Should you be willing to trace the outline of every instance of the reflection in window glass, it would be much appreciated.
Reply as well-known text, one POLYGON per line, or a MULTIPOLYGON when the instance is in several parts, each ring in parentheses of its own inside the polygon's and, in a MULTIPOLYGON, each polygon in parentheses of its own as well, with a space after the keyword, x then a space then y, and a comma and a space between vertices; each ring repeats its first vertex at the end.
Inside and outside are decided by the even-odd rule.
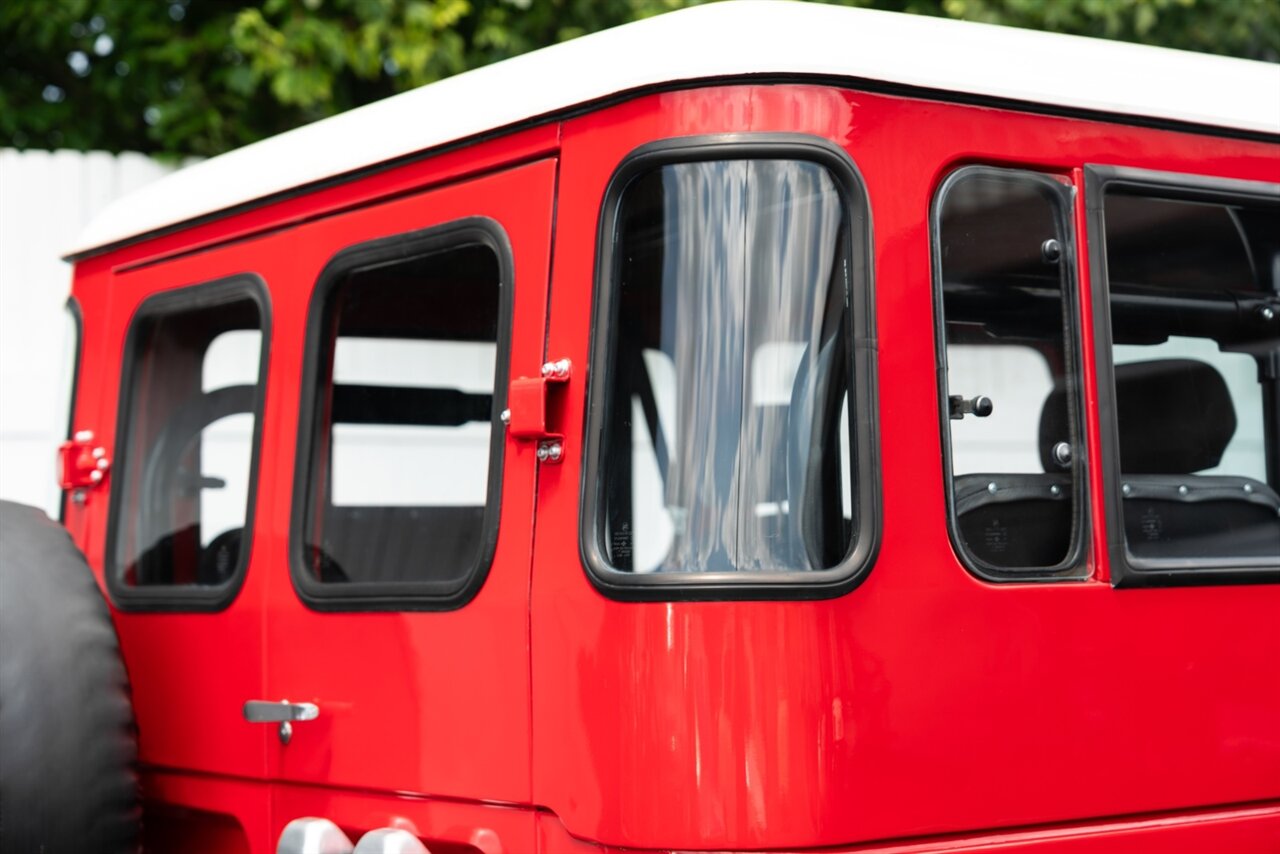
POLYGON ((115 548, 117 579, 127 586, 216 586, 230 581, 243 561, 242 544, 249 503, 253 441, 262 357, 261 315, 257 303, 246 295, 196 307, 179 306, 170 311, 142 309, 133 331, 125 454, 114 468, 124 479, 115 548))
MULTIPOLYGON (((242 526, 244 510, 248 502, 254 419, 251 413, 240 413, 221 418, 205 427, 201 435, 205 472, 217 472, 224 484, 221 488, 201 490, 201 544, 207 547, 219 534, 242 526)), ((209 346, 203 365, 202 389, 207 394, 226 387, 256 385, 261 347, 261 333, 257 330, 235 330, 220 334, 209 346)))
POLYGON ((304 561, 314 580, 335 584, 386 582, 456 582, 469 576, 482 558, 488 517, 500 288, 497 255, 486 246, 472 245, 354 270, 328 289, 322 311, 321 371, 317 393, 318 419, 309 466, 304 561))
POLYGON ((620 258, 602 456, 600 547, 611 567, 628 572, 788 571, 833 568, 850 552, 855 539, 848 409, 850 381, 849 250, 845 203, 828 170, 816 163, 786 160, 735 160, 672 164, 649 171, 630 184, 622 198, 617 235, 620 258))
MULTIPOLYGON (((1187 359, 1210 364, 1224 381, 1236 420, 1236 427, 1222 451, 1218 463, 1198 473, 1213 475, 1232 475, 1255 478, 1265 471, 1266 448, 1261 387, 1257 378, 1258 368, 1254 359, 1245 353, 1224 352, 1210 339, 1170 336, 1164 343, 1149 345, 1115 344, 1112 355, 1118 367, 1156 360, 1187 359)), ((1121 368, 1122 374, 1130 369, 1121 368)))
MULTIPOLYGON (((335 506, 485 506, 491 428, 488 420, 451 425, 335 423, 332 433, 331 503, 335 506)), ((487 343, 360 338, 338 338, 335 356, 335 383, 344 386, 366 384, 390 387, 451 388, 482 396, 491 396, 495 369, 496 345, 487 343)))
POLYGON ((1104 195, 1105 240, 1114 364, 1114 388, 1124 528, 1128 553, 1139 559, 1273 562, 1280 553, 1280 301, 1280 205, 1255 203, 1235 205, 1150 197, 1119 189, 1104 195))
POLYGON ((945 420, 950 462, 954 535, 958 547, 983 571, 1075 573, 1080 569, 1069 565, 1077 541, 1081 444, 1075 415, 1077 378, 1068 320, 1072 306, 1066 233, 1067 189, 1045 176, 1009 170, 969 169, 957 173, 945 186, 939 203, 937 245, 945 351, 945 420))
POLYGON ((1039 427, 1042 410, 1054 388, 1054 379, 1047 360, 1035 348, 1014 344, 1001 346, 957 343, 947 348, 948 383, 952 389, 985 391, 987 396, 1000 402, 987 416, 950 419, 952 470, 955 475, 988 472, 1039 473, 1044 471, 1040 450, 1039 427))

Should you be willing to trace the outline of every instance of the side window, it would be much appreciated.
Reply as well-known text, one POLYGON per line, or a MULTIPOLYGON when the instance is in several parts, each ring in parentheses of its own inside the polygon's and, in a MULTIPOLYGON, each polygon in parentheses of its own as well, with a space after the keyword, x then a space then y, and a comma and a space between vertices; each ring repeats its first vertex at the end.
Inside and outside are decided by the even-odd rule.
MULTIPOLYGON (((57 409, 54 423, 60 429, 60 440, 71 440, 74 427, 75 404, 78 382, 83 324, 79 304, 73 295, 66 302, 63 315, 64 327, 59 363, 57 396, 55 402, 57 409)), ((58 489, 56 504, 45 508, 51 517, 55 515, 63 522, 66 518, 66 505, 71 492, 58 489)))
POLYGON ((593 578, 607 590, 624 591, 656 585, 702 591, 772 584, 847 584, 865 564, 874 538, 869 419, 850 416, 869 396, 866 353, 853 343, 869 327, 863 206, 852 170, 837 156, 812 161, 782 153, 771 156, 660 162, 625 168, 607 229, 613 260, 599 285, 597 334, 584 510, 583 546, 593 578))
POLYGON ((1101 218, 1105 268, 1105 297, 1098 306, 1110 322, 1111 372, 1100 393, 1114 411, 1114 432, 1105 432, 1113 502, 1120 510, 1115 529, 1123 531, 1124 552, 1113 554, 1113 571, 1123 582, 1204 569, 1214 578, 1231 568, 1275 570, 1280 558, 1280 188, 1233 197, 1166 182, 1118 181, 1103 188, 1101 218))
POLYGON ((949 176, 939 192, 934 213, 935 276, 938 300, 944 454, 948 469, 951 533, 957 552, 973 572, 990 579, 1079 577, 1087 571, 1083 555, 1085 505, 1079 383, 1074 333, 1075 287, 1070 250, 1071 188, 1043 174, 969 166, 949 176))
POLYGON ((126 349, 114 491, 108 578, 113 593, 123 604, 210 607, 227 604, 243 574, 248 551, 257 439, 265 361, 264 326, 265 294, 257 280, 240 278, 161 294, 145 302, 134 319, 126 349))
POLYGON ((341 254, 323 272, 312 307, 307 388, 311 403, 304 403, 300 465, 300 528, 295 575, 301 594, 318 607, 455 607, 463 603, 484 579, 496 540, 502 430, 495 430, 495 389, 505 387, 505 360, 500 343, 507 326, 510 277, 504 238, 490 221, 475 222, 368 244, 341 254))

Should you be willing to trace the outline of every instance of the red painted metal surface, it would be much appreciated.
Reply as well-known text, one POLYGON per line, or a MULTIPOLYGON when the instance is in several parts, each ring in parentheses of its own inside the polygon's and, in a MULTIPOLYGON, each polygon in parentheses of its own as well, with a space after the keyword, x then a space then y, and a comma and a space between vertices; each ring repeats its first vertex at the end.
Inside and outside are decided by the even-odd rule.
MULTIPOLYGON (((76 426, 114 448, 122 351, 130 317, 153 292, 252 270, 270 287, 272 333, 254 535, 248 575, 233 604, 215 614, 115 614, 134 688, 149 805, 167 818, 202 809, 207 825, 264 853, 291 817, 326 815, 353 834, 403 818, 444 851, 494 852, 492 830, 505 852, 607 849, 789 850, 828 846, 850 851, 897 838, 899 851, 1055 846, 1045 850, 1275 849, 1280 831, 1280 590, 1276 585, 1115 590, 1108 584, 1100 482, 1090 482, 1094 524, 1088 582, 992 585, 973 578, 957 561, 947 537, 940 446, 927 211, 939 182, 959 164, 984 163, 1042 169, 1076 184, 1076 228, 1084 228, 1081 168, 1090 163, 1280 182, 1277 145, 802 85, 701 88, 653 95, 264 206, 81 262, 74 287, 85 318, 76 426), (605 184, 624 157, 641 144, 676 136, 749 130, 814 133, 847 149, 865 179, 874 222, 883 533, 878 560, 863 585, 841 598, 812 602, 622 603, 605 598, 588 583, 578 551, 581 456, 598 220, 605 184), (306 316, 317 273, 336 252, 363 241, 475 215, 494 217, 510 235, 516 266, 510 376, 537 376, 546 357, 571 359, 576 372, 546 400, 545 427, 567 436, 563 465, 536 467, 534 443, 507 441, 498 550, 483 589, 464 609, 443 613, 318 613, 301 604, 289 579, 288 546, 306 316), (296 724, 290 745, 240 715, 245 699, 288 699, 319 704, 320 718, 296 724)), ((101 574, 108 490, 68 508, 67 525, 101 574)), ((1091 323, 1083 323, 1089 454, 1099 454, 1091 323)))
POLYGON ((511 382, 508 391, 508 409, 506 415, 509 435, 516 439, 561 439, 561 434, 553 432, 548 421, 548 405, 552 389, 563 386, 569 379, 569 366, 565 365, 562 374, 557 372, 561 369, 553 363, 543 363, 543 375, 535 378, 519 377, 511 382))
MULTIPOLYGON (((967 831, 1280 798, 1280 627, 1274 619, 1280 596, 1276 586, 1115 591, 1104 582, 994 585, 977 581, 956 561, 947 537, 938 419, 927 212, 939 180, 961 163, 1015 164, 1067 176, 1086 162, 1280 181, 1275 146, 801 86, 776 86, 665 93, 569 122, 564 129, 549 349, 584 364, 588 353, 595 228, 606 183, 626 153, 652 140, 689 134, 740 131, 797 131, 829 138, 850 152, 865 179, 874 216, 883 536, 877 563, 861 587, 836 600, 813 602, 622 603, 603 598, 585 579, 577 551, 580 457, 540 475, 533 592, 534 794, 577 837, 637 848, 745 849, 832 846, 863 840, 967 831)), ((569 396, 563 424, 583 424, 581 385, 569 396)))
MULTIPOLYGON (((1088 460, 1101 460, 1101 438, 1098 417, 1098 399, 1095 327, 1092 321, 1094 307, 1092 298, 1089 242, 1082 237, 1088 234, 1087 201, 1083 198, 1084 170, 1078 167, 1071 170, 1071 180, 1076 188, 1073 226, 1078 237, 1076 241, 1078 294, 1080 317, 1082 387, 1085 410, 1090 415, 1086 419, 1086 451, 1088 460)), ((1094 580, 1101 582, 1110 582, 1109 557, 1106 536, 1093 536, 1089 551, 1094 580)), ((1089 510, 1091 519, 1096 520, 1100 531, 1105 515, 1104 489, 1100 477, 1094 476, 1089 483, 1089 510)))
MULTIPOLYGON (((1171 852, 1272 852, 1280 841, 1280 804, 1275 804, 1078 823, 1032 829, 935 837, 895 842, 859 844, 821 849, 824 854, 925 854, 929 852, 951 854, 985 851, 1013 852, 1020 854, 1167 854, 1171 852)), ((603 846, 573 837, 556 817, 545 813, 538 815, 538 851, 566 854, 625 854, 632 849, 603 846)), ((801 854, 801 849, 776 849, 777 854, 787 851, 801 854)), ((686 854, 680 849, 667 849, 673 854, 686 854)))
POLYGON ((271 852, 262 842, 270 833, 268 788, 265 783, 218 776, 192 775, 188 772, 170 771, 150 771, 142 774, 141 785, 149 800, 143 830, 143 852, 189 852, 193 854, 247 854, 260 851, 271 852))

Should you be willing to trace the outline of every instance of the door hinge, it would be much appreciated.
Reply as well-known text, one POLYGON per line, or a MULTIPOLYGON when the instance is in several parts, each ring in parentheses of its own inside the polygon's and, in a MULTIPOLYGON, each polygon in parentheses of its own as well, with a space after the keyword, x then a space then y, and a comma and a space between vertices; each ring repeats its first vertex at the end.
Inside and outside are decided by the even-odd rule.
POLYGON ((539 462, 558 463, 563 459, 565 450, 563 433, 552 430, 548 423, 549 399, 552 387, 561 387, 568 382, 572 371, 571 362, 567 359, 546 362, 541 369, 541 376, 535 378, 521 377, 510 382, 508 394, 508 409, 503 411, 501 418, 513 438, 523 441, 533 441, 537 443, 536 455, 539 462))
POLYGON ((93 431, 83 430, 75 433, 72 439, 60 445, 57 452, 57 473, 59 486, 64 490, 74 490, 92 488, 103 482, 110 468, 110 464, 105 447, 96 444, 93 431))

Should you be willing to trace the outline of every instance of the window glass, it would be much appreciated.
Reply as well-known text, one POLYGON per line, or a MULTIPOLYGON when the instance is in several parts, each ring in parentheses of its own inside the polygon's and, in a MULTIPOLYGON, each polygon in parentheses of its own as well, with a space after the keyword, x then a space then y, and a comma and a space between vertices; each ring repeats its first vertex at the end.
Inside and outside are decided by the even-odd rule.
MULTIPOLYGON (((485 506, 491 424, 486 420, 453 425, 335 423, 332 433, 332 484, 330 499, 335 507, 374 506, 485 506)), ((456 388, 471 395, 492 396, 497 344, 403 339, 339 338, 336 345, 334 380, 337 385, 388 384, 427 388, 456 388)), ((487 419, 487 407, 478 414, 487 419)))
POLYGON ((943 187, 937 213, 937 247, 945 369, 943 395, 954 541, 973 568, 984 574, 1078 574, 1083 568, 1073 560, 1079 545, 1081 441, 1077 415, 1078 375, 1072 348, 1073 283, 1067 249, 1066 217, 1069 210, 1069 188, 1041 174, 971 167, 955 174, 943 187))
POLYGON ((604 413, 596 533, 600 552, 612 569, 632 573, 771 572, 832 569, 846 559, 856 543, 855 468, 850 437, 851 316, 849 223, 846 203, 831 173, 819 163, 782 159, 672 163, 641 174, 622 193, 615 236, 618 256, 604 413))
POLYGON ((470 245, 346 271, 325 293, 322 311, 316 434, 310 456, 304 546, 304 567, 314 581, 337 585, 390 582, 451 583, 467 578, 484 558, 486 532, 497 522, 486 515, 490 490, 500 291, 498 257, 488 246, 470 245))
MULTIPOLYGON (((54 423, 62 441, 71 439, 74 428, 73 422, 81 335, 81 324, 78 305, 71 297, 64 306, 62 343, 57 374, 58 380, 54 423)), ((56 482, 51 484, 53 491, 44 508, 49 516, 64 519, 68 492, 57 488, 56 482)))
POLYGON ((233 579, 246 556, 242 548, 248 511, 263 348, 259 303, 242 293, 227 297, 225 287, 221 297, 199 300, 178 294, 162 297, 164 308, 143 308, 132 333, 125 447, 114 468, 124 478, 114 554, 118 581, 127 588, 162 586, 218 587, 233 579))
POLYGON ((1280 555, 1279 434, 1280 404, 1280 296, 1276 287, 1280 262, 1280 208, 1276 204, 1232 204, 1153 197, 1119 188, 1106 191, 1103 204, 1123 525, 1128 552, 1136 559, 1181 561, 1232 560, 1273 562, 1280 555))

